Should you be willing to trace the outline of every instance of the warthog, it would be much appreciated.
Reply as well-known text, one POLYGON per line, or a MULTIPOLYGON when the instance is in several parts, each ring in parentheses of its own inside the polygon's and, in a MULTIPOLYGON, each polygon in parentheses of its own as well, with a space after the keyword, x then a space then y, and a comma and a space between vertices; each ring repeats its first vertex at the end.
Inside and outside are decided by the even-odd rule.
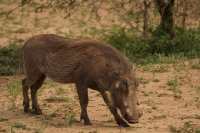
POLYGON ((136 95, 136 90, 138 83, 135 77, 134 69, 131 63, 129 63, 128 59, 122 55, 114 48, 108 45, 92 40, 79 40, 67 39, 56 35, 50 34, 44 34, 42 35, 34 36, 26 42, 23 48, 23 56, 25 75, 26 77, 22 80, 23 92, 23 98, 24 112, 31 112, 35 114, 43 114, 38 104, 36 93, 43 83, 46 77, 48 77, 53 80, 62 83, 75 83, 77 91, 79 98, 81 108, 81 112, 80 119, 83 120, 85 125, 91 125, 87 112, 88 98, 88 88, 96 90, 101 94, 105 102, 109 108, 119 126, 127 127, 129 126, 127 122, 132 123, 137 123, 139 118, 141 115, 140 111, 137 109, 138 101, 136 95), (29 111, 29 100, 28 91, 29 87, 31 91, 32 109, 33 110, 29 111))

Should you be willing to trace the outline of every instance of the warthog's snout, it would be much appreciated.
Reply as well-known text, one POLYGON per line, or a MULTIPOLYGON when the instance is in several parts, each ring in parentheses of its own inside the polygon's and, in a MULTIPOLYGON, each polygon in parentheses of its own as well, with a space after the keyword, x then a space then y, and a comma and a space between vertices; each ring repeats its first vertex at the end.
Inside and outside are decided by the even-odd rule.
POLYGON ((138 109, 136 115, 134 116, 132 116, 127 113, 124 115, 124 118, 130 123, 134 124, 139 122, 139 118, 143 115, 143 111, 140 109, 138 109))

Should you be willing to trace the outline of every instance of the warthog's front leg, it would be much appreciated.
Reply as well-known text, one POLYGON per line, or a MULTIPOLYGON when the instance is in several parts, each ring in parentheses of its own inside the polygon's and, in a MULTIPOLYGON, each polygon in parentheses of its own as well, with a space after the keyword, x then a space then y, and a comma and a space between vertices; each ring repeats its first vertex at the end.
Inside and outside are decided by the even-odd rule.
POLYGON ((31 87, 31 92, 32 106, 32 113, 38 115, 42 114, 42 110, 40 108, 38 104, 37 96, 37 92, 38 90, 42 85, 45 79, 45 76, 43 75, 39 78, 38 79, 31 87))
POLYGON ((31 88, 31 92, 32 106, 32 113, 38 115, 42 114, 42 110, 40 108, 38 104, 37 96, 36 92, 37 93, 38 88, 32 87, 31 88))
POLYGON ((88 88, 83 86, 84 85, 76 85, 77 89, 78 97, 79 95, 79 100, 81 108, 81 113, 80 120, 84 120, 84 125, 91 125, 91 123, 89 119, 87 111, 88 101, 88 88))
POLYGON ((113 115, 115 119, 115 120, 119 126, 125 127, 129 127, 129 126, 126 121, 122 119, 120 115, 118 114, 116 106, 115 108, 114 105, 113 105, 111 100, 107 93, 105 92, 101 92, 101 94, 105 102, 109 108, 109 109, 113 115))

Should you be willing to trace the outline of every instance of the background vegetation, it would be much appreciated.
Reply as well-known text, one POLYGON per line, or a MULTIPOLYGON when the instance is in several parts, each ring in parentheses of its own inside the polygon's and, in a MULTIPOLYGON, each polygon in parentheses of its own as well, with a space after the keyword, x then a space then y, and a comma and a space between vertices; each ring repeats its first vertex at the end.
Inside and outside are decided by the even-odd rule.
POLYGON ((91 37, 105 41, 122 51, 135 63, 139 64, 160 63, 169 63, 179 59, 198 58, 200 54, 200 13, 198 9, 200 2, 199 0, 168 0, 164 1, 160 0, 131 0, 105 1, 93 0, 89 1, 85 0, 71 0, 67 1, 63 0, 48 0, 44 1, 32 0, 0 0, 0 20, 1 18, 0 27, 0 46, 3 46, 0 50, 0 75, 11 75, 21 71, 21 54, 20 50, 25 40, 34 35, 42 33, 52 33, 73 38, 86 37, 91 37))

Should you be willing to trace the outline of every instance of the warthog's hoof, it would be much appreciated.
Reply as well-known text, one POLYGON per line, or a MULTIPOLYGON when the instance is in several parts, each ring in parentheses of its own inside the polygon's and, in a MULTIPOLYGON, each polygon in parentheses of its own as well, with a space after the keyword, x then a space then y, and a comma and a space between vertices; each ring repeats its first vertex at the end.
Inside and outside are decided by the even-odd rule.
POLYGON ((129 120, 128 122, 132 124, 135 124, 139 122, 138 120, 129 120))
POLYGON ((127 122, 123 121, 120 121, 116 123, 121 127, 130 127, 128 123, 127 125, 127 122))
POLYGON ((134 119, 127 114, 123 117, 130 123, 133 124, 138 123, 138 119, 134 119))
POLYGON ((42 114, 42 110, 39 108, 35 109, 32 109, 31 113, 35 115, 41 115, 42 114))
POLYGON ((87 126, 88 126, 92 125, 90 121, 88 122, 84 122, 84 125, 87 126))
POLYGON ((85 121, 82 117, 80 120, 81 124, 82 123, 86 126, 88 126, 92 125, 92 124, 89 119, 90 118, 86 118, 85 121))
POLYGON ((24 108, 24 113, 29 113, 30 111, 30 109, 28 108, 24 108))

